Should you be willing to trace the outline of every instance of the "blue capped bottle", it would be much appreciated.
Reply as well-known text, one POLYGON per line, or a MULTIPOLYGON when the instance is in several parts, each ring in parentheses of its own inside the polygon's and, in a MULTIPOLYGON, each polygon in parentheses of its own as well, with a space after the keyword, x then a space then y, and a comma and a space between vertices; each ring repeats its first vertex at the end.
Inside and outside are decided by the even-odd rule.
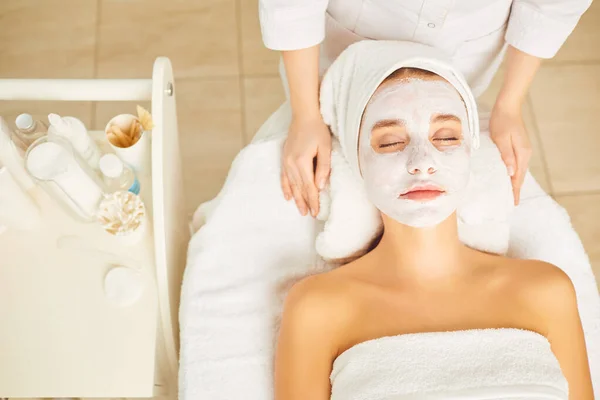
POLYGON ((128 191, 138 195, 140 192, 140 184, 133 171, 127 166, 114 154, 106 154, 101 157, 99 164, 100 170, 102 172, 105 185, 108 192, 111 193, 121 190, 128 191))

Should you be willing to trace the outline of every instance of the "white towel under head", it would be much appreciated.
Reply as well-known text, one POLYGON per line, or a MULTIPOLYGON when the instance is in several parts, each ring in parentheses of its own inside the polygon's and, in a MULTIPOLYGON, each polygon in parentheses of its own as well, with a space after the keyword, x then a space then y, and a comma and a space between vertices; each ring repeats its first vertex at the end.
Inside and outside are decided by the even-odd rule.
MULTIPOLYGON (((338 265, 362 255, 382 230, 382 222, 380 212, 369 200, 361 180, 357 179, 343 153, 339 142, 334 137, 331 163, 332 167, 328 187, 321 193, 319 219, 325 222, 323 229, 319 234, 316 241, 316 250, 324 259, 338 265)), ((459 237, 461 242, 472 248, 495 254, 506 254, 509 246, 509 219, 514 207, 511 184, 497 148, 490 138, 488 132, 483 132, 480 136, 480 147, 472 156, 471 163, 473 171, 471 175, 464 200, 457 211, 459 237)))

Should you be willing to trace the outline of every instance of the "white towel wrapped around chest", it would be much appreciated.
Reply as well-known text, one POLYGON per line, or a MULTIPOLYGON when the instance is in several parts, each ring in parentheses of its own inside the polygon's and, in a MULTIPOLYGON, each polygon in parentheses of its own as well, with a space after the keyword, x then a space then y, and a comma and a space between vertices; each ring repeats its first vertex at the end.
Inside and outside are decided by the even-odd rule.
POLYGON ((342 353, 335 361, 330 378, 332 387, 331 400, 501 400, 533 400, 568 400, 568 384, 546 338, 534 332, 517 329, 475 329, 459 331, 407 334, 370 340, 356 345, 342 353))

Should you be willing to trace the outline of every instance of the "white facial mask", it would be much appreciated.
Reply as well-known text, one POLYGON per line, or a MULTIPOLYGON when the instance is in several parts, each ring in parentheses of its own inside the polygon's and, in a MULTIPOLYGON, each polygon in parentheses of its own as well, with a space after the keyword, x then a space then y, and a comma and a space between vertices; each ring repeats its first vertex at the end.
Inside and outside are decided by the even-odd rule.
POLYGON ((365 183, 368 197, 380 211, 403 224, 415 227, 427 227, 436 225, 446 219, 457 209, 466 188, 470 174, 470 157, 472 140, 465 106, 459 94, 449 83, 440 80, 428 81, 416 79, 403 80, 377 91, 365 109, 361 129, 358 149, 361 170, 365 183), (377 152, 371 145, 372 131, 375 124, 384 120, 398 120, 403 122, 408 139, 408 143, 403 149, 383 154, 377 152), (459 145, 440 147, 441 141, 433 142, 435 132, 431 132, 433 117, 447 114, 454 115, 460 119, 462 127, 462 138, 459 145), (424 185, 433 185, 442 189, 445 193, 432 200, 411 200, 402 195, 414 187, 424 185))

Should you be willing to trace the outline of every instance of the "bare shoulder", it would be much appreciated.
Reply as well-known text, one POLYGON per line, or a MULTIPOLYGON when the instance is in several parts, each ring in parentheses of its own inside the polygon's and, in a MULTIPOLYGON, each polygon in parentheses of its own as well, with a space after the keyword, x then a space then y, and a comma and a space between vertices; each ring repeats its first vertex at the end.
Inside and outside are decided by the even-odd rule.
POLYGON ((307 277, 294 284, 286 296, 284 307, 284 319, 293 320, 294 325, 300 325, 306 329, 317 328, 324 331, 328 330, 332 331, 345 326, 354 316, 353 300, 350 289, 351 283, 343 276, 332 271, 307 277))
POLYGON ((543 301, 552 301, 551 297, 570 296, 574 294, 574 288, 571 280, 567 274, 561 269, 553 264, 537 260, 512 260, 511 264, 511 269, 516 278, 520 281, 525 289, 539 296, 544 296, 543 301))
POLYGON ((534 314, 539 317, 544 331, 548 331, 550 323, 560 315, 566 316, 572 314, 577 314, 577 305, 575 288, 569 276, 560 268, 547 262, 536 260, 511 260, 507 266, 513 283, 512 287, 515 288, 515 293, 534 314))
POLYGON ((539 290, 544 291, 552 287, 564 287, 568 288, 571 284, 571 280, 563 270, 553 264, 538 260, 524 260, 492 255, 493 256, 485 255, 485 260, 481 263, 483 271, 489 271, 489 276, 485 275, 486 279, 493 277, 512 291, 516 290, 535 291, 539 290))

